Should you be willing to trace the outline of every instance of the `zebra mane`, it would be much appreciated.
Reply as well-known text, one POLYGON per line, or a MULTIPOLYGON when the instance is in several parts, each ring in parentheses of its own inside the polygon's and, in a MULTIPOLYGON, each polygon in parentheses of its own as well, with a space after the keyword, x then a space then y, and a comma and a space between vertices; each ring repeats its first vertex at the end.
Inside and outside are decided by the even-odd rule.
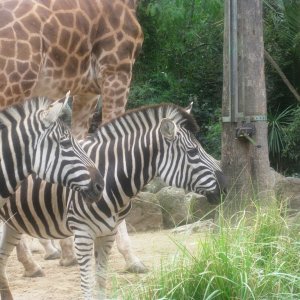
POLYGON ((48 98, 44 97, 32 97, 34 98, 27 99, 12 105, 2 110, 0 110, 0 129, 11 123, 9 119, 14 119, 18 115, 19 117, 21 112, 25 112, 26 115, 30 115, 40 109, 46 109, 53 101, 48 98))
POLYGON ((191 132, 195 133, 199 131, 199 128, 194 117, 181 107, 171 103, 162 103, 164 104, 159 104, 143 106, 135 109, 129 110, 120 116, 107 123, 102 124, 104 125, 100 125, 99 129, 105 126, 109 126, 109 124, 112 124, 122 118, 131 118, 136 115, 147 115, 150 119, 153 118, 156 122, 164 118, 168 118, 174 121, 178 126, 182 126, 191 132), (158 115, 159 119, 156 119, 158 115))

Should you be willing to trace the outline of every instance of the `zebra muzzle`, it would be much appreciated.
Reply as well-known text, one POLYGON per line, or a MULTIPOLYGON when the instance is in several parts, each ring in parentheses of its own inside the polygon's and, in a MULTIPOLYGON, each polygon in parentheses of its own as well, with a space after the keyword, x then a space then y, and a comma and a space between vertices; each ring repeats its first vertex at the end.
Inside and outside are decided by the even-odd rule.
POLYGON ((83 197, 86 202, 86 203, 90 204, 99 202, 102 197, 104 186, 104 180, 103 178, 97 170, 93 168, 90 168, 89 170, 92 179, 89 185, 88 189, 84 190, 81 192, 83 197))

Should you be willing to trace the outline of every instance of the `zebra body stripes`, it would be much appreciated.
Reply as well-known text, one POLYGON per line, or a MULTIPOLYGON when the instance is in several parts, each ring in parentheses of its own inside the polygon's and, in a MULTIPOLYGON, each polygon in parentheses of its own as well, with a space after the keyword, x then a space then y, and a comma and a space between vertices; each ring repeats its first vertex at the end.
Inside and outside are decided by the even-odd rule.
POLYGON ((58 183, 83 192, 88 201, 93 201, 98 200, 101 196, 103 181, 98 170, 92 161, 71 135, 70 131, 58 117, 67 102, 62 99, 54 102, 44 98, 41 97, 28 100, 0 111, 0 201, 2 205, 7 201, 8 197, 14 193, 22 181, 31 173, 35 173, 41 178, 53 183, 58 183))
POLYGON ((193 118, 184 110, 174 105, 163 105, 145 108, 127 113, 109 123, 102 125, 94 135, 88 136, 82 144, 83 148, 94 162, 104 176, 105 185, 102 198, 99 202, 88 205, 82 201, 80 194, 64 188, 46 183, 32 177, 26 181, 0 212, 2 219, 6 221, 0 251, 0 291, 6 295, 11 295, 5 275, 5 268, 8 257, 24 232, 32 236, 51 239, 64 238, 71 235, 75 237, 75 248, 81 274, 81 284, 85 299, 91 299, 93 289, 92 256, 95 255, 96 265, 97 299, 103 299, 105 295, 106 267, 109 253, 114 240, 117 226, 125 217, 131 208, 130 198, 143 188, 154 176, 159 176, 169 184, 197 192, 206 191, 213 201, 217 201, 223 188, 223 173, 214 159, 208 155, 194 137, 192 133, 198 129, 193 118), (48 200, 51 196, 51 207, 47 207, 48 200))

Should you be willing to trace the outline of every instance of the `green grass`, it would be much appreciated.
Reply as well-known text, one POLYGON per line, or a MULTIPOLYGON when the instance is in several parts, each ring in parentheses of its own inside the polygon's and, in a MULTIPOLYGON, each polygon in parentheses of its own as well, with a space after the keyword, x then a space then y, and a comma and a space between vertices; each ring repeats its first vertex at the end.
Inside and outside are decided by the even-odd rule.
POLYGON ((285 220, 277 209, 263 210, 258 208, 256 213, 250 217, 243 213, 239 214, 234 225, 229 221, 220 218, 219 222, 220 226, 217 233, 211 234, 200 240, 197 251, 191 253, 184 246, 179 244, 180 254, 176 259, 167 264, 162 264, 160 269, 150 274, 145 281, 120 289, 123 300, 160 300, 164 299, 185 300, 218 299, 222 300, 231 299, 300 299, 300 247, 299 232, 290 229, 285 220))

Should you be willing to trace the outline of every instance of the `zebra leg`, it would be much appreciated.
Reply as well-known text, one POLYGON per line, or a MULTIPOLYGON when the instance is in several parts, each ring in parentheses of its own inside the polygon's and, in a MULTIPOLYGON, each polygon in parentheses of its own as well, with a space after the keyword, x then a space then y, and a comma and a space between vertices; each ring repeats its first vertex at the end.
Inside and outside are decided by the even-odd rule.
POLYGON ((118 225, 116 237, 116 241, 117 247, 119 251, 123 256, 125 260, 126 264, 126 270, 127 272, 136 273, 144 273, 148 272, 148 269, 134 253, 132 248, 130 239, 128 233, 125 220, 124 220, 118 225))
POLYGON ((55 247, 54 242, 53 240, 43 239, 39 239, 40 244, 42 245, 45 251, 44 259, 47 260, 52 260, 59 259, 61 256, 61 251, 55 247))
POLYGON ((17 257, 18 261, 23 264, 25 270, 23 276, 26 277, 43 277, 46 275, 45 274, 41 267, 34 261, 30 248, 29 248, 23 234, 20 241, 16 247, 17 257))
POLYGON ((83 232, 77 231, 75 234, 74 243, 75 241, 75 251, 78 263, 80 268, 81 286, 85 300, 89 300, 93 299, 94 276, 93 275, 93 246, 94 242, 92 238, 83 232))
POLYGON ((61 257, 60 262, 59 262, 61 266, 72 266, 77 264, 78 263, 74 252, 74 248, 73 243, 74 237, 72 236, 67 238, 66 238, 59 241, 61 248, 61 257))
POLYGON ((114 234, 109 236, 99 237, 94 240, 94 251, 96 263, 96 299, 105 299, 106 291, 105 293, 106 287, 107 269, 107 265, 110 252, 113 244, 115 240, 115 236, 114 234))
POLYGON ((7 261, 11 253, 15 247, 19 242, 21 238, 21 234, 12 229, 4 223, 3 226, 3 230, 0 245, 0 289, 1 299, 4 300, 12 300, 13 298, 11 292, 9 288, 8 280, 6 274, 6 269, 7 261))

